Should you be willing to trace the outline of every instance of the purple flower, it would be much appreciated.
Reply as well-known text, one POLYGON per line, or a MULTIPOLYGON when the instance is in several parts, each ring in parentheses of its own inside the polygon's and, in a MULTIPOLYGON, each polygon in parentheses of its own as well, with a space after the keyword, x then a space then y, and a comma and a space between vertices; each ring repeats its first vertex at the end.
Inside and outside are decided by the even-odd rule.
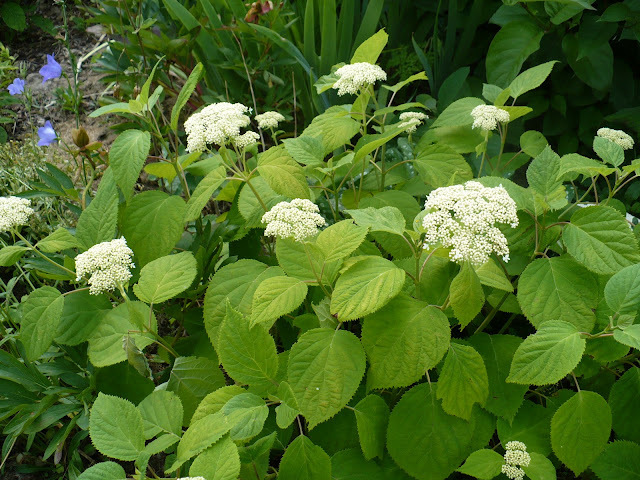
POLYGON ((9 85, 7 89, 12 96, 17 95, 24 93, 24 89, 25 81, 19 78, 15 78, 12 84, 9 85))
POLYGON ((54 60, 54 55, 47 55, 47 64, 42 67, 39 72, 43 77, 43 84, 48 80, 60 77, 62 73, 62 69, 59 63, 54 60))
POLYGON ((38 135, 40 139, 37 146, 47 146, 56 141, 57 136, 52 126, 50 121, 46 120, 44 127, 40 127, 38 130, 38 135))

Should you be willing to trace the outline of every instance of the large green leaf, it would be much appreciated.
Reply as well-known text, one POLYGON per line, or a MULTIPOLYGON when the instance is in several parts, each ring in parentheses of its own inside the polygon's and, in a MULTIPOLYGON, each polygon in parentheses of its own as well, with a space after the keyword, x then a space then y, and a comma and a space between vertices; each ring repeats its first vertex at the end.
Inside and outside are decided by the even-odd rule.
POLYGON ((566 193, 565 188, 559 178, 561 161, 559 156, 547 145, 543 151, 537 156, 536 156, 527 169, 527 179, 530 187, 534 193, 534 198, 536 202, 541 204, 543 210, 556 210, 561 208, 567 204, 566 193))
POLYGON ((550 61, 528 69, 518 75, 511 83, 508 88, 510 92, 510 94, 514 99, 525 93, 538 87, 544 82, 551 72, 556 61, 550 61))
POLYGON ((111 310, 104 316, 95 330, 89 338, 89 346, 87 352, 92 364, 97 367, 103 367, 111 365, 127 360, 127 353, 123 347, 123 340, 132 341, 138 349, 142 349, 154 342, 154 334, 146 332, 157 332, 157 322, 155 316, 148 306, 141 302, 133 301, 121 304, 111 310))
POLYGON ((610 278, 605 286, 604 294, 606 302, 611 310, 619 315, 626 314, 631 314, 635 315, 640 307, 640 264, 637 264, 624 268, 610 278))
POLYGON ((550 459, 545 456, 535 452, 530 452, 531 461, 529 465, 525 467, 522 467, 529 479, 534 480, 556 480, 557 476, 555 466, 550 459))
POLYGON ((640 262, 640 254, 636 240, 625 218, 615 209, 603 206, 592 206, 580 209, 572 215, 570 224, 565 226, 563 233, 563 240, 569 253, 577 260, 590 270, 599 274, 609 275, 617 272, 623 268, 640 262))
POLYGON ((144 432, 142 416, 132 403, 124 399, 100 393, 91 409, 89 428, 91 440, 96 449, 105 455, 120 460, 128 461, 135 460, 144 448, 144 432))
POLYGON ((206 358, 198 357, 178 357, 175 361, 171 372, 167 386, 167 390, 174 392, 180 397, 184 410, 184 415, 183 424, 188 425, 194 412, 201 401, 206 395, 225 385, 225 378, 217 364, 206 358))
POLYGON ((65 299, 58 290, 52 287, 46 286, 36 289, 24 298, 21 304, 22 312, 22 318, 20 332, 20 339, 25 347, 28 360, 36 360, 47 351, 57 334, 65 299))
POLYGON ((247 390, 237 385, 231 385, 222 387, 207 395, 199 404, 190 422, 194 423, 200 419, 220 411, 229 400, 236 396, 246 392, 247 390))
POLYGON ((591 465, 591 470, 602 480, 636 480, 640 479, 640 445, 629 441, 615 441, 615 442, 607 444, 603 451, 591 465))
POLYGON ((540 258, 529 264, 519 278, 517 299, 528 320, 538 329, 547 320, 561 320, 572 324, 583 331, 590 332, 593 328, 596 320, 594 311, 598 301, 598 294, 596 277, 570 257, 564 256, 549 258, 540 258))
POLYGON ((464 182, 472 179, 473 175, 470 167, 464 158, 458 153, 450 147, 444 144, 435 144, 423 148, 418 152, 413 164, 424 183, 434 189, 441 187, 464 182))
POLYGON ((293 198, 302 198, 309 199, 311 194, 309 188, 303 168, 290 156, 284 146, 280 145, 271 148, 265 152, 259 155, 257 168, 259 173, 276 193, 293 198))
POLYGON ((432 125, 432 128, 443 127, 471 126, 473 122, 473 118, 471 115, 471 111, 476 107, 485 103, 481 99, 473 97, 466 97, 455 101, 448 106, 437 118, 432 125))
POLYGON ((365 397, 354 407, 360 444, 364 458, 369 460, 375 457, 382 458, 384 453, 387 425, 390 411, 388 406, 384 399, 378 395, 370 394, 365 397))
POLYGON ((535 404, 526 399, 511 422, 505 419, 499 418, 497 424, 497 430, 500 442, 504 445, 510 441, 521 441, 526 444, 529 452, 537 452, 547 457, 551 452, 551 447, 549 435, 551 418, 554 412, 551 408, 546 408, 539 404, 535 404))
POLYGON ((595 136, 593 143, 593 147, 598 156, 604 161, 616 167, 620 166, 624 161, 624 151, 618 144, 606 138, 595 136))
POLYGON ((438 379, 437 398, 442 400, 442 407, 446 413, 457 416, 466 420, 470 420, 474 403, 484 406, 489 393, 489 383, 486 369, 482 357, 473 347, 458 343, 451 343, 443 366, 438 379))
POLYGON ((37 243, 36 247, 41 251, 45 253, 53 253, 72 248, 78 248, 78 241, 66 228, 61 227, 37 243))
POLYGON ((112 240, 115 234, 117 222, 119 196, 112 169, 108 168, 105 172, 100 183, 95 197, 89 205, 82 213, 79 218, 76 227, 76 237, 81 247, 87 249, 96 244, 103 242, 112 240))
POLYGON ((437 384, 424 384, 417 385, 404 394, 391 413, 387 436, 387 447, 391 456, 402 469, 419 480, 444 480, 461 464, 471 451, 471 443, 474 432, 473 424, 445 413, 435 395, 437 384))
POLYGON ((522 341, 519 337, 507 335, 489 335, 485 333, 472 336, 469 341, 482 357, 487 371, 490 393, 486 401, 484 408, 495 415, 512 421, 523 401, 528 388, 526 385, 511 384, 506 382, 514 353, 522 341))
POLYGON ((168 391, 155 391, 138 404, 138 408, 141 414, 145 431, 145 438, 149 439, 160 433, 178 436, 182 436, 183 414, 183 409, 182 404, 178 396, 172 392, 168 391))
POLYGON ((388 206, 380 208, 370 207, 358 210, 345 210, 353 218, 357 225, 367 228, 372 232, 377 231, 387 232, 399 235, 403 235, 406 224, 403 215, 396 207, 388 206))
POLYGON ((170 124, 173 131, 177 130, 180 113, 182 109, 186 104, 191 96, 199 81, 203 70, 203 63, 198 63, 193 69, 181 90, 172 109, 171 113, 170 124))
POLYGON ((231 398, 222 408, 222 412, 227 416, 229 421, 234 425, 231 429, 230 434, 231 439, 235 441, 247 440, 259 434, 262 430, 266 419, 269 414, 269 410, 263 399, 252 393, 242 393, 231 398))
POLYGON ((30 248, 18 245, 10 245, 0 249, 0 266, 5 267, 11 266, 20 260, 29 249, 30 248))
POLYGON ((120 188, 128 201, 133 194, 133 190, 138 179, 140 173, 149 153, 151 144, 149 132, 132 129, 123 131, 113 143, 109 151, 109 163, 113 171, 116 183, 120 188))
POLYGON ((72 346, 77 345, 85 341, 93 335, 100 324, 104 316, 114 308, 106 295, 92 295, 85 290, 70 293, 65 296, 64 305, 62 315, 55 340, 59 343, 72 346))
POLYGON ((367 383, 373 388, 401 387, 410 385, 422 378, 426 370, 434 368, 444 356, 449 347, 450 335, 449 321, 441 311, 427 304, 400 294, 379 311, 365 318, 362 333, 362 341, 370 364, 367 383))
POLYGON ((388 39, 388 35, 383 28, 360 44, 354 53, 351 59, 351 63, 365 62, 375 64, 387 43, 388 39))
POLYGON ((133 197, 124 210, 122 215, 121 228, 129 246, 135 253, 138 265, 142 267, 151 261, 169 254, 181 237, 184 229, 184 217, 186 205, 183 199, 178 196, 172 196, 160 191, 147 191, 133 197))
POLYGON ((609 397, 609 404, 611 409, 613 430, 618 438, 640 442, 640 418, 637 414, 640 409, 640 369, 634 366, 625 372, 615 383, 611 389, 609 397))
POLYGON ((474 452, 469 456, 463 465, 456 470, 457 471, 482 480, 489 480, 499 475, 504 464, 504 457, 494 450, 482 449, 474 452))
POLYGON ((558 172, 558 180, 574 180, 579 175, 584 175, 588 177, 595 177, 599 175, 607 176, 615 171, 615 169, 608 167, 601 162, 575 153, 571 153, 561 157, 560 162, 560 168, 558 172))
POLYGON ((368 229, 354 224, 352 220, 343 220, 332 225, 320 232, 316 240, 316 244, 325 255, 324 261, 328 263, 335 262, 347 257, 353 253, 362 243, 366 237, 368 229))
POLYGON ((321 447, 314 445, 312 441, 304 435, 300 435, 295 440, 290 443, 285 452, 280 463, 278 477, 279 480, 331 480, 331 462, 330 458, 321 447))
POLYGON ((345 406, 355 393, 364 374, 366 361, 364 351, 357 337, 352 333, 342 330, 335 330, 324 328, 309 330, 299 338, 290 351, 288 367, 288 379, 298 404, 298 408, 308 421, 311 428, 335 415, 345 406))
POLYGON ((321 141, 314 137, 308 136, 302 136, 296 138, 284 139, 283 142, 288 153, 294 160, 301 164, 311 166, 323 166, 324 154, 323 147, 321 141))
POLYGON ((269 185, 264 177, 254 177, 250 179, 251 188, 246 182, 242 187, 237 202, 238 211, 246 221, 245 228, 257 228, 263 226, 262 221, 263 215, 275 205, 279 202, 289 200, 285 196, 277 194, 269 185), (254 192, 254 189, 264 204, 264 208, 254 192))
POLYGON ((551 427, 551 439, 553 450, 557 457, 578 476, 593 462, 606 445, 611 433, 612 418, 608 403, 599 394, 583 390, 578 392, 558 409, 552 418, 551 427))
POLYGON ((124 468, 115 462, 108 461, 95 464, 87 469, 78 476, 76 480, 101 480, 108 478, 111 480, 126 480, 127 476, 124 468))
POLYGON ((374 312, 382 307, 400 292, 405 280, 405 272, 388 260, 378 257, 364 257, 347 269, 340 277, 336 283, 330 306, 332 314, 337 314, 340 321, 347 321, 357 319, 374 312))
MULTIPOLYGON (((322 275, 321 279, 323 284, 331 284, 335 277, 341 264, 341 255, 333 255, 330 251, 329 254, 334 260, 328 261, 324 250, 315 244, 307 242, 298 242, 291 238, 276 240, 276 255, 279 264, 286 273, 288 275, 299 279, 310 285, 317 284, 318 278, 322 275)), ((321 244, 325 247, 329 247, 324 239, 321 244)), ((348 245, 348 249, 353 248, 348 245)))
POLYGON ((250 326, 249 318, 236 310, 227 301, 227 308, 225 317, 220 329, 217 353, 224 368, 228 375, 238 382, 257 387, 266 388, 277 384, 275 380, 277 375, 279 362, 273 338, 262 325, 250 326))
POLYGON ((237 446, 227 435, 219 441, 197 456, 194 460, 189 470, 190 477, 202 477, 208 480, 237 480, 240 473, 241 464, 237 446))
POLYGON ((456 276, 451 283, 450 288, 450 300, 454 313, 460 324, 460 328, 463 329, 470 323, 481 310, 485 302, 485 297, 479 277, 469 262, 465 262, 456 276))
POLYGON ((218 270, 211 280, 204 299, 204 323, 209 337, 215 348, 218 348, 218 338, 219 330, 226 313, 226 301, 228 300, 233 308, 244 314, 250 314, 251 310, 253 295, 258 286, 264 279, 283 274, 280 268, 271 268, 260 262, 250 259, 243 259, 233 263, 226 265, 218 270))
POLYGON ((301 305, 307 295, 308 288, 305 283, 298 279, 284 276, 277 276, 268 278, 262 281, 254 293, 252 305, 251 325, 262 324, 267 327, 270 328, 277 319, 282 316, 291 312, 301 305))
POLYGON ((301 136, 308 136, 316 138, 322 142, 324 155, 329 153, 338 148, 342 147, 352 139, 358 132, 360 128, 360 123, 352 119, 349 115, 349 110, 342 106, 332 106, 323 113, 315 117, 307 128, 303 132, 301 136))
POLYGON ((508 382, 523 384, 545 385, 555 383, 559 381, 576 367, 582 358, 586 343, 579 330, 573 325, 564 321, 550 320, 542 324, 536 333, 527 337, 515 352, 509 375, 507 379, 508 382))
POLYGON ((159 258, 148 263, 141 269, 139 282, 133 286, 134 292, 139 299, 149 304, 159 304, 178 295, 188 288, 194 280, 197 273, 197 263, 195 258, 191 252, 186 251, 173 255, 169 255, 159 258))
POLYGON ((203 209, 207 204, 214 193, 226 179, 226 166, 220 166, 210 172, 200 181, 195 189, 192 193, 187 203, 185 215, 185 221, 192 221, 197 219, 200 215, 203 209))
POLYGON ((487 82, 505 88, 516 78, 525 60, 534 52, 538 50, 543 33, 537 25, 532 22, 514 21, 506 24, 494 37, 489 47, 486 58, 487 82))

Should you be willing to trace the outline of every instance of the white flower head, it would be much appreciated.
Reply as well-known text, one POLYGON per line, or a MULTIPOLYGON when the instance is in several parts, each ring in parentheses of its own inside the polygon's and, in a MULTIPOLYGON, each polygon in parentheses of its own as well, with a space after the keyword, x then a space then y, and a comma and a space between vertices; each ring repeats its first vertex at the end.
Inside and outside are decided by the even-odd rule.
POLYGON ((505 261, 509 261, 509 250, 506 238, 495 223, 508 224, 514 229, 518 224, 516 204, 502 186, 493 188, 487 187, 476 181, 469 181, 464 184, 438 188, 430 193, 425 204, 425 209, 428 213, 424 216, 422 225, 425 232, 425 248, 437 244, 450 249, 450 259, 458 263, 469 261, 476 266, 488 262, 490 254, 495 253, 505 261))
POLYGON ((357 94, 362 87, 373 84, 377 81, 383 81, 387 79, 387 74, 380 66, 366 62, 361 62, 342 66, 335 73, 339 78, 334 84, 332 88, 338 90, 338 95, 341 96, 345 94, 357 94))
POLYGON ((259 114, 254 117, 257 122, 260 129, 268 129, 277 128, 279 122, 286 120, 284 116, 278 112, 273 111, 270 111, 259 114))
POLYGON ((235 147, 241 150, 250 146, 256 143, 260 139, 260 135, 252 131, 248 131, 243 134, 236 137, 231 140, 235 147))
POLYGON ((280 238, 293 238, 297 241, 301 241, 318 233, 318 229, 326 224, 325 219, 320 215, 318 206, 309 200, 297 198, 289 202, 281 202, 277 204, 262 217, 262 222, 267 225, 264 234, 266 236, 272 236, 280 238))
POLYGON ((474 120, 472 128, 476 128, 478 127, 486 131, 497 129, 498 122, 504 123, 509 122, 510 118, 509 112, 495 106, 482 104, 476 107, 470 112, 474 120))
POLYGON ((132 276, 130 269, 135 266, 132 261, 133 251, 128 247, 125 239, 121 238, 97 244, 75 258, 77 281, 88 275, 88 282, 90 286, 90 294, 96 295, 106 291, 112 291, 129 281, 132 276))
POLYGON ((249 110, 249 108, 239 103, 232 104, 227 102, 222 102, 209 105, 198 112, 192 115, 185 121, 184 126, 187 137, 187 150, 190 152, 202 152, 208 144, 215 144, 222 147, 240 136, 240 129, 247 127, 250 123, 250 118, 246 114, 249 110))
POLYGON ((515 441, 510 441, 505 446, 506 451, 504 457, 505 463, 502 467, 502 472, 509 478, 513 480, 523 480, 525 473, 521 466, 526 467, 530 465, 531 458, 529 454, 526 450, 527 448, 523 442, 515 441))
POLYGON ((176 480, 207 480, 204 477, 200 476, 196 477, 183 477, 176 480))
POLYGON ((628 150, 633 148, 634 144, 633 138, 622 130, 618 130, 607 128, 600 128, 597 132, 597 136, 608 139, 614 143, 618 144, 623 150, 628 150))
POLYGON ((12 196, 7 197, 0 197, 0 233, 12 230, 17 227, 26 224, 34 211, 31 207, 31 202, 29 199, 12 196))
POLYGON ((404 112, 400 114, 399 119, 403 122, 398 125, 399 128, 404 128, 407 133, 412 133, 416 131, 417 127, 421 125, 423 120, 429 118, 426 114, 419 112, 404 112))

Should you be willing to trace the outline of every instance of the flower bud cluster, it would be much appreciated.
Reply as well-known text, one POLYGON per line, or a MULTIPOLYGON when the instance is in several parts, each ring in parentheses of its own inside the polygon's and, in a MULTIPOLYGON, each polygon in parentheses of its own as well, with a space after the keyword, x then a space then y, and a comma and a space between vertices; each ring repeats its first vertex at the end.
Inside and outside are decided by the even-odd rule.
POLYGON ((469 261, 476 266, 488 262, 490 254, 495 253, 505 261, 509 261, 509 250, 506 238, 495 225, 497 223, 508 224, 514 229, 518 224, 516 204, 502 186, 493 188, 487 187, 476 181, 470 181, 464 184, 438 188, 430 193, 425 204, 425 209, 428 213, 424 216, 422 225, 425 232, 425 249, 434 244, 450 249, 450 259, 458 263, 469 261))
POLYGON ((264 234, 266 236, 272 236, 280 238, 293 238, 297 241, 301 241, 318 233, 318 229, 326 224, 325 220, 319 213, 319 208, 312 202, 306 199, 297 198, 289 202, 281 202, 277 204, 268 212, 263 215, 262 222, 267 225, 264 234))
POLYGON ((0 233, 12 230, 17 227, 26 224, 34 211, 31 207, 31 201, 28 199, 12 196, 7 197, 0 197, 0 233))
POLYGON ((407 133, 411 133, 415 132, 418 126, 422 124, 422 121, 428 118, 426 114, 419 112, 405 112, 400 114, 399 118, 402 123, 397 126, 400 128, 404 128, 407 133))
POLYGON ((132 261, 133 251, 128 247, 125 239, 121 238, 95 245, 75 258, 77 281, 84 277, 89 277, 88 282, 90 286, 90 294, 96 295, 106 291, 112 291, 128 282, 132 276, 130 269, 136 267, 132 261))
POLYGON ((490 105, 483 105, 476 106, 471 112, 471 116, 474 118, 472 128, 480 128, 485 131, 493 130, 497 128, 499 122, 504 123, 509 122, 510 118, 509 112, 500 108, 490 105))
MULTIPOLYGON (((187 136, 187 148, 188 152, 203 152, 208 144, 215 144, 219 146, 223 146, 235 140, 241 136, 240 129, 247 127, 250 123, 250 118, 246 114, 250 109, 244 105, 236 103, 221 102, 209 105, 188 118, 184 125, 187 136)), ((246 143, 248 137, 244 138, 240 143, 246 143)))
POLYGON ((620 146, 624 150, 628 150, 633 148, 634 144, 633 138, 622 130, 618 130, 607 128, 600 128, 597 132, 597 136, 607 139, 620 146))
POLYGON ((509 478, 513 480, 523 480, 525 473, 521 466, 525 467, 529 466, 531 459, 530 455, 526 450, 526 446, 524 443, 516 441, 512 441, 507 443, 505 447, 506 451, 504 457, 505 463, 502 467, 502 472, 509 478))
POLYGON ((236 137, 231 140, 237 149, 241 150, 253 145, 260 139, 260 135, 257 133, 252 131, 248 131, 236 137))
POLYGON ((258 123, 258 127, 261 129, 268 129, 277 128, 278 123, 285 120, 284 116, 278 112, 273 111, 269 111, 261 114, 255 115, 255 119, 258 123))
POLYGON ((334 84, 332 88, 338 90, 338 95, 341 96, 345 94, 357 94, 359 90, 363 87, 373 84, 378 80, 383 81, 387 79, 387 74, 380 66, 365 62, 359 62, 357 63, 345 65, 339 68, 335 73, 339 78, 334 84))

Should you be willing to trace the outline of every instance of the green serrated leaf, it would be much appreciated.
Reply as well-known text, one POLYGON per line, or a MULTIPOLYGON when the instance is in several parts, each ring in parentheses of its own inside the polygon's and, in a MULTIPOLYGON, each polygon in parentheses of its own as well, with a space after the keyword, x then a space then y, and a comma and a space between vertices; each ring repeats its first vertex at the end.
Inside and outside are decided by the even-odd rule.
POLYGON ((203 209, 207 204, 214 193, 226 179, 226 167, 220 166, 207 174, 200 182, 192 193, 190 198, 187 203, 185 214, 185 221, 192 221, 197 219, 200 215, 203 209))
POLYGON ((538 87, 544 82, 551 72, 556 61, 550 61, 528 69, 521 73, 513 80, 509 86, 510 94, 514 99, 525 93, 538 87))
POLYGON ((457 343, 451 343, 438 381, 437 398, 442 400, 442 407, 446 413, 457 416, 466 420, 470 419, 473 406, 477 402, 483 407, 489 393, 489 385, 487 373, 482 357, 473 347, 457 343))
POLYGON ((543 323, 536 333, 527 337, 515 352, 507 382, 523 384, 545 385, 555 383, 559 381, 573 370, 578 364, 585 349, 586 342, 577 328, 573 325, 564 321, 549 320, 543 323))
POLYGON ((192 424, 208 415, 214 414, 221 410, 228 401, 237 395, 247 392, 245 391, 247 390, 237 385, 231 385, 229 386, 224 386, 207 395, 199 404, 191 420, 192 424))
POLYGON ((261 176, 276 193, 292 198, 302 198, 309 199, 311 196, 306 177, 303 169, 288 153, 283 145, 279 145, 271 148, 265 152, 259 155, 257 169, 261 176))
POLYGON ((295 440, 290 443, 285 452, 280 463, 278 477, 279 480, 331 480, 331 462, 330 458, 321 447, 314 445, 312 441, 304 435, 300 435, 295 440))
POLYGON ((609 404, 611 409, 613 430, 618 438, 640 442, 640 419, 636 413, 640 407, 640 369, 634 366, 625 372, 615 383, 611 389, 609 397, 609 404))
POLYGON ((290 351, 288 367, 288 381, 294 393, 299 409, 309 423, 310 429, 332 417, 342 409, 352 397, 356 391, 364 374, 366 361, 364 351, 357 337, 352 333, 342 330, 335 330, 324 328, 309 330, 299 338, 290 351))
POLYGON ((505 272, 499 267, 493 259, 488 259, 490 260, 480 266, 474 268, 475 271, 479 279, 481 284, 509 292, 513 292, 513 286, 506 276, 505 272))
POLYGON ((80 246, 86 250, 96 244, 103 242, 112 240, 115 234, 117 221, 119 196, 112 169, 108 168, 105 172, 98 187, 96 195, 87 208, 83 211, 78 220, 76 228, 76 237, 80 246))
POLYGON ((598 301, 597 281, 595 276, 568 256, 548 258, 540 258, 530 263, 521 275, 518 284, 518 301, 528 320, 538 329, 546 320, 561 320, 572 324, 583 331, 590 332, 593 328, 596 320, 594 311, 598 301))
POLYGON ((581 390, 561 406, 554 415, 551 422, 551 439, 553 450, 557 457, 578 476, 596 459, 607 443, 611 432, 612 419, 609 405, 598 393, 581 390))
POLYGON ((116 183, 122 191, 127 201, 132 197, 134 187, 138 179, 140 173, 149 153, 151 144, 149 132, 132 129, 126 130, 119 135, 113 143, 109 151, 109 163, 112 169, 116 183))
POLYGON ((601 162, 583 156, 575 153, 571 153, 563 156, 560 160, 560 167, 558 173, 558 180, 563 180, 567 181, 575 180, 580 174, 588 177, 595 177, 599 175, 607 176, 615 171, 615 169, 608 167, 601 162))
POLYGON ((614 339, 618 342, 624 345, 640 350, 640 324, 635 324, 628 327, 623 330, 618 329, 614 330, 613 335, 614 339))
POLYGON ((201 77, 203 70, 203 64, 199 62, 193 69, 181 90, 171 111, 170 123, 171 129, 175 131, 177 130, 180 113, 188 101, 196 87, 201 77))
POLYGON ((353 218, 357 225, 367 228, 372 232, 377 231, 387 232, 399 235, 403 235, 406 226, 404 217, 398 208, 390 206, 379 208, 370 207, 358 210, 345 210, 353 218))
POLYGON ((526 175, 530 188, 534 192, 536 199, 540 201, 544 210, 556 210, 564 207, 567 203, 565 188, 562 183, 558 178, 560 175, 560 157, 547 145, 543 151, 537 156, 533 160, 527 169, 526 175))
POLYGON ((96 449, 105 455, 120 460, 128 461, 135 460, 144 448, 144 432, 142 416, 132 403, 121 398, 100 393, 91 409, 89 428, 91 440, 96 449))
POLYGON ((593 148, 597 155, 605 162, 617 167, 624 162, 624 151, 618 144, 606 138, 595 136, 593 143, 593 148))
POLYGON ((482 449, 474 452, 468 457, 463 465, 455 471, 483 480, 489 480, 499 475, 504 464, 504 457, 494 450, 482 449))
POLYGON ((610 278, 605 286, 604 293, 605 299, 612 312, 619 314, 636 314, 640 306, 640 264, 637 264, 624 268, 610 278))
POLYGON ((324 261, 328 263, 339 261, 351 255, 362 243, 366 237, 368 229, 355 224, 350 220, 343 220, 332 225, 320 232, 316 240, 316 245, 321 249, 325 256, 324 261))
POLYGON ((237 311, 227 301, 227 308, 226 315, 220 329, 217 353, 224 368, 228 375, 238 382, 261 388, 267 388, 275 384, 279 364, 274 339, 262 325, 250 326, 249 318, 237 311))
POLYGON ((39 250, 45 253, 52 253, 64 250, 78 247, 78 242, 76 239, 67 229, 61 227, 37 243, 36 246, 39 250))
POLYGON ((269 329, 278 318, 293 311, 301 305, 307 295, 308 289, 305 283, 295 278, 283 276, 277 276, 268 278, 262 281, 254 293, 252 305, 251 326, 261 324, 269 329))
POLYGON ((139 282, 133 286, 133 291, 139 299, 149 304, 159 304, 176 296, 181 293, 189 287, 195 278, 197 273, 197 263, 195 258, 191 252, 186 251, 173 255, 169 255, 159 258, 148 263, 141 269, 139 282))
POLYGON ((494 37, 489 47, 486 58, 486 70, 488 83, 506 88, 514 81, 524 62, 532 53, 538 50, 543 33, 537 25, 532 22, 514 21, 506 24, 501 29, 494 37))
POLYGON ((565 226, 563 233, 563 240, 566 246, 568 253, 590 270, 599 274, 611 275, 628 266, 640 262, 640 254, 636 240, 624 217, 616 210, 610 207, 600 206, 592 206, 580 209, 572 215, 570 224, 565 226))
POLYGON ((189 470, 190 477, 202 477, 208 480, 236 480, 240 474, 241 464, 237 446, 227 435, 196 457, 193 462, 189 470))
POLYGON ((640 479, 640 445, 629 441, 615 441, 615 442, 607 444, 603 451, 591 465, 591 470, 602 480, 636 480, 640 479))
POLYGON ((365 62, 375 64, 387 43, 388 39, 388 35, 384 29, 380 29, 373 35, 360 44, 354 53, 351 59, 351 63, 365 62))
POLYGON ((384 453, 387 425, 390 412, 389 407, 381 396, 370 394, 361 400, 354 408, 361 449, 365 459, 370 460, 375 457, 382 458, 384 453))
POLYGON ((521 441, 526 444, 529 452, 536 452, 547 457, 551 452, 551 447, 549 435, 551 418, 554 412, 551 408, 546 408, 539 404, 535 404, 526 399, 511 422, 505 419, 499 418, 497 424, 497 428, 498 436, 503 446, 510 441, 521 441))
POLYGON ((401 291, 405 278, 405 272, 388 260, 378 257, 365 257, 347 269, 340 277, 336 283, 331 300, 331 314, 337 314, 340 321, 347 321, 357 319, 374 312, 382 307, 401 291))
POLYGON ((425 371, 434 368, 444 356, 448 349, 451 333, 448 319, 441 311, 427 304, 400 294, 379 311, 365 318, 362 333, 362 340, 370 365, 367 382, 373 388, 401 387, 410 385, 423 377, 425 371))
POLYGON ((107 478, 111 480, 126 480, 127 476, 125 471, 122 466, 114 462, 108 461, 95 464, 87 469, 78 476, 76 480, 102 480, 107 478))
POLYGON ((10 245, 0 249, 0 266, 5 267, 11 266, 20 260, 29 249, 30 248, 22 246, 16 245, 10 245))
POLYGON ((386 480, 386 477, 381 469, 375 461, 367 461, 362 455, 360 451, 356 448, 349 449, 340 451, 334 454, 331 459, 331 475, 333 480, 355 480, 359 479, 380 480, 386 480))
POLYGON ((469 422, 445 413, 435 395, 437 384, 424 383, 414 387, 404 394, 393 410, 390 416, 387 437, 387 448, 392 458, 405 471, 419 480, 444 480, 459 466, 470 453, 474 429, 469 422))
POLYGON ((152 438, 160 433, 178 436, 182 436, 183 414, 183 408, 179 397, 171 391, 155 391, 145 398, 138 406, 143 421, 146 439, 152 438))
POLYGON ((21 304, 22 312, 22 318, 20 332, 20 339, 24 345, 28 360, 36 360, 47 351, 57 334, 65 299, 59 291, 53 287, 45 286, 37 289, 24 298, 21 304))
POLYGON ((242 393, 231 398, 222 408, 222 412, 228 417, 228 421, 234 425, 231 429, 230 434, 230 438, 235 441, 247 440, 257 435, 262 431, 266 419, 269 414, 269 410, 263 399, 256 395, 251 393, 242 393))
POLYGON ((327 154, 349 142, 359 131, 360 127, 360 123, 352 119, 349 115, 349 111, 344 106, 334 106, 329 108, 323 113, 315 117, 307 128, 303 132, 301 136, 308 136, 313 137, 321 141, 323 146, 323 155, 327 154))
POLYGON ((556 469, 553 463, 545 456, 535 452, 530 452, 531 461, 529 465, 525 467, 521 467, 529 479, 534 480, 556 480, 556 469))
POLYGON ((286 139, 282 140, 286 150, 295 161, 301 164, 314 167, 324 165, 324 154, 322 142, 316 138, 309 136, 302 136, 296 138, 286 139))
POLYGON ((456 317, 459 321, 461 329, 464 329, 475 317, 481 310, 485 302, 485 296, 478 276, 469 262, 465 262, 456 276, 451 283, 450 290, 450 301, 456 317))

